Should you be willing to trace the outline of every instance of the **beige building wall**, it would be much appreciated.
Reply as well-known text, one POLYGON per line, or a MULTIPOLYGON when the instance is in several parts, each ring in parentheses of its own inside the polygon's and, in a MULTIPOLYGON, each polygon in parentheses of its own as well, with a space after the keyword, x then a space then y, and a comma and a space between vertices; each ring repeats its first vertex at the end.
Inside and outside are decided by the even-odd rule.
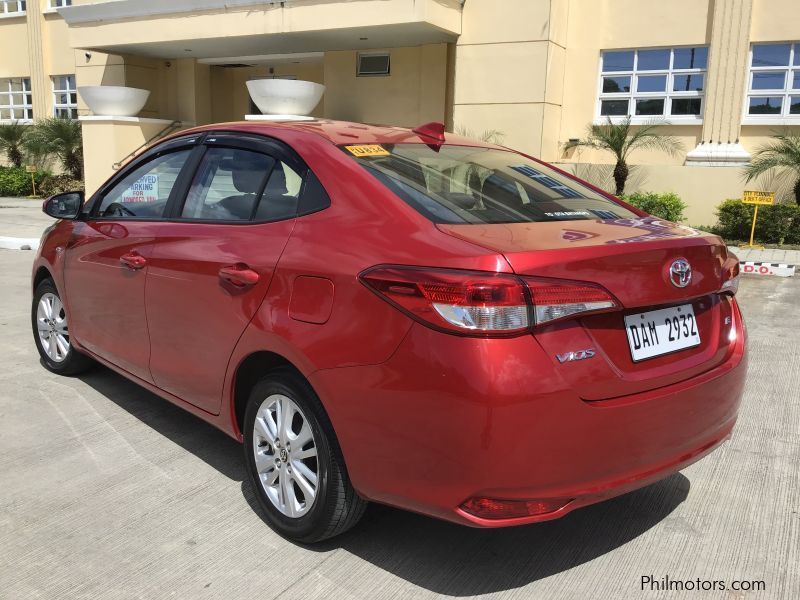
POLYGON ((25 17, 15 17, 0 20, 0 78, 21 77, 28 77, 30 73, 30 66, 27 54, 28 40, 27 22, 25 17))
POLYGON ((372 53, 388 52, 390 56, 390 76, 357 76, 357 51, 334 51, 325 53, 323 78, 326 88, 324 99, 324 116, 328 118, 412 127, 432 121, 444 122, 446 117, 447 74, 448 49, 446 43, 403 48, 379 49, 364 51, 372 53))
POLYGON ((475 0, 465 3, 462 19, 462 31, 455 48, 453 124, 456 131, 466 131, 480 137, 491 131, 499 133, 505 144, 545 158, 556 158, 553 152, 558 136, 556 123, 560 122, 563 99, 563 86, 565 66, 565 47, 569 4, 567 0, 540 1, 520 0, 506 0, 502 3, 475 0))

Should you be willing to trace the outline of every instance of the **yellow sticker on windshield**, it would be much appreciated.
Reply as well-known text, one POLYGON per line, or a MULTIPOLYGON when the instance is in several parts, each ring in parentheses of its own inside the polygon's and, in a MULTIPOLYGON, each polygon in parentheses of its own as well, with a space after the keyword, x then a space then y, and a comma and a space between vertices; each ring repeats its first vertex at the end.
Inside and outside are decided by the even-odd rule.
POLYGON ((352 154, 357 157, 391 156, 391 153, 378 144, 372 144, 368 145, 350 145, 345 148, 352 154))

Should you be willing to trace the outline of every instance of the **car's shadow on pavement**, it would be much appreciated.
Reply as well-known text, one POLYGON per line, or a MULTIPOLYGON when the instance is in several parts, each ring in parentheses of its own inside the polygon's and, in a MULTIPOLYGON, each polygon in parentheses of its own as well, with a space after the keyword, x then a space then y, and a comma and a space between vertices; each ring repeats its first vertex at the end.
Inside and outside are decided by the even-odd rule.
MULTIPOLYGON (((638 537, 669 516, 687 497, 691 482, 679 472, 658 483, 614 499, 578 510, 559 520, 532 525, 494 530, 474 529, 379 505, 370 505, 362 521, 350 532, 317 545, 307 547, 309 551, 327 552, 342 549, 408 582, 436 593, 455 596, 471 596, 519 588, 534 581, 565 571, 602 556, 638 537)), ((245 500, 264 521, 263 515, 245 475, 241 446, 220 431, 107 369, 99 368, 81 376, 82 380, 118 406, 234 481, 239 481, 245 500)))

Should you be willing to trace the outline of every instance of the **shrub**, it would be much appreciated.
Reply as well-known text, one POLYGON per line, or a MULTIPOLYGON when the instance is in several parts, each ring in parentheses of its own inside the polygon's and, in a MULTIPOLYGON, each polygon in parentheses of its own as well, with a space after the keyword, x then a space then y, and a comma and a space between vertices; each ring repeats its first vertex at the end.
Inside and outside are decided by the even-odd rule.
MULTIPOLYGON (((776 244, 800 244, 800 207, 788 204, 777 204, 770 206, 759 206, 755 232, 755 239, 761 243, 776 244)), ((728 240, 739 241, 749 240, 751 230, 754 206, 745 204, 737 199, 723 201, 717 209, 718 222, 714 229, 717 234, 728 240)))
MULTIPOLYGON (((33 194, 31 176, 24 168, 8 167, 0 167, 0 196, 28 196, 33 194)), ((47 174, 42 172, 38 172, 34 175, 38 191, 38 187, 47 174)))
POLYGON ((675 193, 636 192, 632 194, 622 196, 622 199, 632 205, 654 216, 673 222, 680 222, 684 218, 683 214, 687 206, 675 193))
POLYGON ((716 212, 718 219, 717 225, 714 227, 716 233, 722 237, 729 240, 745 240, 749 239, 752 220, 753 207, 742 203, 739 199, 729 199, 720 204, 717 208, 716 212))
POLYGON ((48 197, 57 194, 68 192, 83 191, 84 187, 83 181, 74 179, 69 175, 63 174, 61 175, 52 175, 44 178, 41 183, 37 188, 37 191, 40 195, 48 197))

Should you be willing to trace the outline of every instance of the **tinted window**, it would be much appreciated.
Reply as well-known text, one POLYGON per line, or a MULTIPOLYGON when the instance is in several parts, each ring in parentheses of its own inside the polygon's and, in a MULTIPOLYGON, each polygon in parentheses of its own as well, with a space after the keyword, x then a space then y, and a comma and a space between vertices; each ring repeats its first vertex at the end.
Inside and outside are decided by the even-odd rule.
POLYGON ((788 66, 791 50, 791 44, 778 44, 776 45, 759 45, 753 46, 753 53, 752 66, 757 67, 788 66))
POLYGON ((257 209, 255 218, 259 221, 268 221, 279 220, 294 217, 297 213, 298 199, 301 192, 303 181, 299 174, 282 161, 277 161, 275 164, 257 209))
POLYGON ((707 65, 708 51, 708 47, 695 47, 693 48, 678 48, 674 49, 673 60, 673 69, 705 69, 707 65))
POLYGON ((607 72, 622 71, 632 71, 634 62, 634 51, 608 51, 603 53, 603 71, 607 72))
MULTIPOLYGON (((439 223, 506 223, 598 219, 635 218, 634 214, 601 194, 562 174, 549 167, 512 152, 493 149, 444 145, 436 150, 425 145, 411 144, 375 146, 371 155, 355 158, 371 173, 403 200, 432 221, 439 223)), ((345 145, 344 150, 352 155, 345 145)))
POLYGON ((670 49, 661 49, 657 50, 638 50, 638 63, 637 68, 639 71, 646 70, 666 70, 669 68, 670 58, 670 49))
POLYGON ((231 221, 245 221, 251 219, 263 192, 275 160, 266 155, 246 150, 214 147, 207 150, 199 166, 182 211, 181 217, 189 219, 231 221))
POLYGON ((97 216, 113 218, 159 218, 163 216, 166 208, 167 201, 183 166, 192 150, 182 150, 160 156, 135 169, 125 176, 106 193, 98 209, 97 216))

